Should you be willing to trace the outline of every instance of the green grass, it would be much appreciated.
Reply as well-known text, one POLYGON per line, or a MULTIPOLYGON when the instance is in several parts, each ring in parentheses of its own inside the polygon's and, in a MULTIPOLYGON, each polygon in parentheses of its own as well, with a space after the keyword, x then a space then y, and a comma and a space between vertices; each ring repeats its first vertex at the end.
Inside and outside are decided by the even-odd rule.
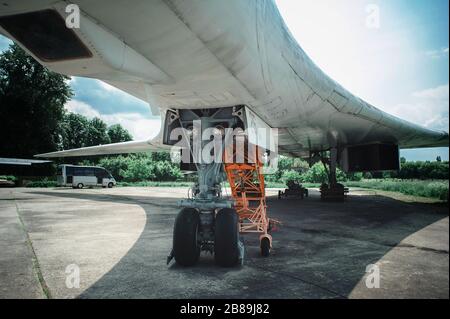
MULTIPOLYGON (((370 189, 393 192, 401 193, 401 194, 435 199, 439 199, 444 201, 448 201, 449 195, 449 180, 412 180, 390 179, 369 179, 371 180, 353 181, 344 182, 343 184, 347 187, 370 189)), ((269 182, 265 184, 267 188, 286 188, 284 183, 269 182)), ((302 185, 307 188, 319 188, 321 184, 311 183, 303 183, 302 185)))
POLYGON ((30 182, 25 186, 28 188, 49 188, 58 187, 58 183, 55 181, 41 180, 43 181, 34 181, 30 182))
POLYGON ((118 182, 117 185, 119 187, 190 187, 195 183, 191 182, 185 182, 181 181, 167 182, 147 181, 143 181, 141 182, 118 182))
MULTIPOLYGON (((393 192, 409 195, 448 201, 449 195, 449 180, 411 180, 389 179, 370 179, 372 180, 353 181, 345 182, 344 185, 348 187, 370 189, 393 192)), ((119 182, 117 186, 120 187, 191 187, 194 183, 181 181, 169 182, 146 181, 144 182, 119 182)), ((39 187, 46 188, 58 186, 56 181, 44 180, 31 182, 26 186, 33 188, 39 187)), ((286 188, 287 186, 282 182, 266 182, 266 188, 286 188)), ((316 188, 320 187, 320 184, 310 183, 304 183, 303 186, 309 188, 316 188)), ((224 183, 224 186, 228 186, 228 183, 224 183)))
MULTIPOLYGON (((342 183, 347 187, 370 189, 400 193, 406 195, 408 195, 448 201, 449 195, 449 180, 412 180, 390 179, 370 179, 372 180, 352 181, 342 183)), ((283 188, 287 187, 284 183, 270 182, 266 182, 266 188, 283 188)), ((303 183, 302 185, 307 188, 319 188, 321 184, 315 183, 303 183)))
MULTIPOLYGON (((276 182, 266 181, 265 184, 266 188, 287 188, 287 185, 283 182, 276 182)), ((302 186, 306 188, 318 188, 322 185, 319 183, 302 183, 302 186)))
POLYGON ((388 179, 374 179, 372 180, 364 180, 357 182, 349 182, 343 183, 348 187, 354 187, 386 191, 397 192, 402 194, 437 199, 448 201, 449 195, 449 180, 410 180, 388 179))
MULTIPOLYGON (((444 200, 448 201, 449 193, 449 182, 446 180, 411 180, 389 179, 372 179, 374 180, 351 181, 343 183, 348 187, 370 189, 395 192, 408 195, 444 200)), ((119 187, 189 187, 194 184, 191 182, 155 182, 150 181, 146 182, 137 182, 133 183, 121 182, 117 183, 119 187)), ((282 182, 266 182, 266 188, 286 188, 287 186, 282 182)), ((316 188, 320 187, 320 184, 316 183, 303 183, 303 186, 309 188, 316 188)), ((228 187, 228 182, 223 185, 228 187)))
MULTIPOLYGON (((117 185, 119 187, 191 187, 195 182, 188 182, 180 181, 168 182, 146 181, 141 182, 118 182, 117 185)), ((287 188, 286 184, 282 182, 266 182, 266 188, 287 188)), ((302 184, 306 187, 320 187, 320 184, 310 184, 302 184)), ((228 182, 224 182, 222 187, 229 187, 228 182)))

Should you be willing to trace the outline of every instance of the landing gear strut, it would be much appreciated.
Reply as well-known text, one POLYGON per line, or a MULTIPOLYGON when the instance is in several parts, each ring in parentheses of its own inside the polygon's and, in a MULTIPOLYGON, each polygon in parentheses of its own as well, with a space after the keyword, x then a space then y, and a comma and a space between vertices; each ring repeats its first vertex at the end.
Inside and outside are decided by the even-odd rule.
MULTIPOLYGON (((209 141, 200 140, 201 145, 196 145, 195 137, 202 136, 206 130, 217 130, 224 127, 233 127, 238 124, 238 119, 229 114, 224 114, 223 110, 186 111, 181 114, 177 112, 169 115, 172 123, 179 121, 179 127, 183 128, 188 136, 189 144, 188 149, 182 150, 189 153, 198 177, 198 181, 191 191, 191 198, 180 201, 179 205, 183 208, 176 219, 175 223, 173 241, 173 249, 168 259, 168 264, 173 257, 180 266, 192 266, 196 264, 202 251, 213 254, 216 264, 223 267, 231 267, 236 266, 243 260, 244 250, 239 235, 239 217, 233 206, 233 201, 222 197, 221 183, 226 179, 222 161, 205 161, 203 154, 199 153, 209 141)), ((223 148, 224 140, 220 138, 219 142, 223 148)))
POLYGON ((323 183, 320 188, 321 196, 322 201, 344 201, 349 191, 345 186, 337 182, 337 173, 336 175, 337 168, 338 152, 337 148, 332 148, 330 151, 330 158, 327 158, 321 155, 321 159, 328 176, 329 183, 323 183), (328 171, 327 164, 330 166, 328 171))
MULTIPOLYGON (((173 237, 173 249, 167 260, 168 264, 174 257, 178 265, 189 267, 196 264, 202 251, 213 253, 216 264, 222 267, 233 267, 243 263, 244 257, 244 245, 240 238, 240 233, 251 232, 261 234, 260 241, 261 252, 262 256, 269 256, 272 243, 272 239, 268 232, 271 224, 266 214, 264 179, 260 171, 262 163, 259 159, 253 162, 248 161, 248 154, 241 149, 239 154, 234 145, 237 135, 244 138, 244 144, 248 144, 244 133, 246 118, 244 106, 223 109, 187 110, 169 111, 166 117, 167 126, 165 130, 167 134, 171 130, 182 128, 184 136, 189 142, 187 147, 182 148, 183 153, 188 151, 192 162, 188 166, 198 173, 198 181, 191 191, 192 198, 180 201, 179 205, 183 208, 176 218, 173 237), (210 137, 214 137, 214 161, 208 161, 204 159, 205 154, 203 150, 211 143, 210 137), (230 199, 223 198, 221 184, 225 179, 229 180, 232 193, 230 199), (244 164, 236 164, 238 158, 237 154, 244 157, 244 164), (233 132, 232 136, 222 133, 229 128, 233 132), (203 137, 197 146, 195 138, 199 136, 203 137), (226 155, 232 155, 231 163, 226 159, 226 155), (232 153, 226 152, 230 144, 232 153), (202 140, 206 134, 208 140, 202 140), (216 147, 219 143, 219 153, 216 147), (240 129, 239 133, 233 134, 240 129)), ((165 144, 170 145, 169 141, 165 139, 165 144)), ((212 155, 210 150, 206 155, 212 155)))

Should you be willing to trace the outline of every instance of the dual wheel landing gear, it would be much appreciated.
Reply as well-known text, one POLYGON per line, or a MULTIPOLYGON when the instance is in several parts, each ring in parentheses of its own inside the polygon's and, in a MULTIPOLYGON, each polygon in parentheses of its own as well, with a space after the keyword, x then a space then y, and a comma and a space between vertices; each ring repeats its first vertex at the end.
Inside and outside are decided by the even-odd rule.
MULTIPOLYGON (((194 266, 198 261, 201 251, 209 244, 203 240, 201 220, 199 210, 192 208, 183 208, 176 218, 173 237, 173 248, 172 255, 178 264, 185 267, 194 266)), ((214 229, 214 240, 213 251, 216 264, 222 267, 233 267, 239 264, 241 257, 241 246, 238 228, 239 217, 234 209, 226 208, 219 210, 215 216, 214 229)))
MULTIPOLYGON (((233 267, 243 263, 244 253, 244 246, 240 238, 240 234, 254 234, 259 235, 260 248, 261 256, 266 257, 270 256, 272 245, 272 238, 270 233, 279 222, 268 218, 264 182, 264 177, 261 173, 262 162, 258 160, 251 163, 245 153, 245 163, 227 163, 223 165, 224 172, 230 185, 232 201, 216 200, 205 199, 198 195, 200 186, 194 188, 192 192, 196 198, 192 200, 182 201, 183 208, 176 219, 174 229, 173 250, 167 262, 174 258, 178 264, 184 266, 192 266, 196 264, 202 251, 213 253, 216 264, 223 267, 233 267)), ((209 177, 216 176, 209 173, 217 171, 213 166, 199 166, 200 181, 208 180, 209 177)))
POLYGON ((349 189, 347 188, 343 185, 339 183, 335 183, 334 186, 332 183, 331 187, 327 184, 322 184, 320 188, 321 196, 321 200, 324 201, 329 201, 336 202, 343 201, 346 199, 349 192, 349 189))
POLYGON ((212 109, 170 112, 167 129, 182 128, 187 142, 182 151, 182 159, 186 157, 184 165, 197 172, 198 181, 189 192, 189 198, 180 201, 179 205, 182 209, 176 218, 173 237, 173 249, 167 261, 169 264, 173 257, 178 264, 187 267, 195 265, 198 261, 202 251, 213 254, 216 264, 223 267, 233 267, 244 263, 244 246, 240 238, 241 234, 252 233, 259 236, 261 256, 269 256, 272 245, 272 237, 268 234, 275 222, 267 217, 262 158, 267 153, 255 145, 250 144, 244 130, 246 121, 243 107, 234 107, 230 109, 212 109), (214 158, 208 159, 203 152, 198 152, 210 146, 211 140, 198 139, 206 134, 214 137, 214 158), (226 179, 230 182, 231 196, 223 197, 221 184, 226 179))
POLYGON ((322 184, 320 188, 321 198, 322 201, 340 202, 345 200, 350 190, 343 185, 337 182, 337 176, 336 172, 337 170, 338 152, 338 148, 331 148, 329 159, 324 154, 320 154, 321 160, 323 164, 325 170, 328 176, 329 183, 322 184))
POLYGON ((303 187, 302 185, 297 182, 293 181, 288 181, 287 184, 288 187, 284 192, 280 190, 278 193, 278 199, 282 199, 283 197, 294 196, 299 197, 302 199, 309 196, 309 192, 307 188, 303 187))

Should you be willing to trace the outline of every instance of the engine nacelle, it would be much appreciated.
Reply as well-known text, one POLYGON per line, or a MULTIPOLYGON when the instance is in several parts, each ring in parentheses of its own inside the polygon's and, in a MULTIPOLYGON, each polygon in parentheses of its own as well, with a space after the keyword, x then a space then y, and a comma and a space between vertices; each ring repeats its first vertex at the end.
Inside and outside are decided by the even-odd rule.
POLYGON ((365 145, 346 147, 341 154, 340 163, 345 172, 361 172, 384 171, 394 171, 400 169, 399 148, 398 145, 390 144, 383 144, 378 144, 365 145))

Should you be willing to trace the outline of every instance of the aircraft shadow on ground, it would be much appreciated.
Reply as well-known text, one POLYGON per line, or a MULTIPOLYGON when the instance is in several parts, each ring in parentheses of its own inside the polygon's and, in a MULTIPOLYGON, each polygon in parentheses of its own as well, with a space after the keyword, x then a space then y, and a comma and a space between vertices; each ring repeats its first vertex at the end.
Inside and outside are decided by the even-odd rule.
POLYGON ((269 211, 272 217, 281 221, 283 225, 274 234, 274 251, 269 258, 260 258, 257 236, 245 236, 246 256, 244 266, 231 269, 223 269, 214 265, 213 257, 202 254, 197 267, 185 268, 176 265, 166 266, 165 259, 171 247, 173 222, 177 211, 176 198, 168 198, 148 196, 136 196, 71 192, 57 192, 35 191, 34 194, 95 201, 141 205, 147 217, 145 226, 139 238, 132 247, 109 272, 105 274, 94 284, 82 293, 78 298, 346 298, 365 275, 366 266, 376 262, 408 236, 448 216, 448 205, 407 203, 380 196, 352 196, 344 203, 322 203, 316 194, 305 200, 277 200, 275 196, 268 198, 269 211))

